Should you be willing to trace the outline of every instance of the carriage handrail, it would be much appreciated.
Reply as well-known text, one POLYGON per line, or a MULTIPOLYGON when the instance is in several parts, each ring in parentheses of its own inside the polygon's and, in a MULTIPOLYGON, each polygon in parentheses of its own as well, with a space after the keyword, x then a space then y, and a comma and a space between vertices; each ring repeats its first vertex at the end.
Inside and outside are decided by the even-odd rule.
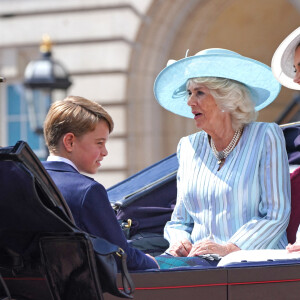
POLYGON ((293 122, 279 125, 282 129, 287 128, 292 126, 296 126, 294 125, 298 126, 299 125, 300 127, 300 121, 295 121, 297 122, 293 122))

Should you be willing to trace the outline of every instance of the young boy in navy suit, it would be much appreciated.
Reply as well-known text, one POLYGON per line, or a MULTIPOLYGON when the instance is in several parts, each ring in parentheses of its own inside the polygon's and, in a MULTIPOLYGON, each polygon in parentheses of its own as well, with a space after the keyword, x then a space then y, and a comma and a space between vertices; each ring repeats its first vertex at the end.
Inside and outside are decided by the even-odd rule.
POLYGON ((93 179, 80 173, 95 174, 100 166, 101 162, 108 153, 106 147, 106 143, 114 125, 111 116, 97 103, 78 96, 70 96, 63 100, 53 103, 47 115, 44 125, 44 135, 50 154, 46 162, 42 163, 54 181, 68 204, 78 227, 87 232, 106 239, 110 242, 119 246, 127 253, 127 263, 129 270, 140 270, 145 269, 158 268, 157 262, 153 257, 138 250, 130 247, 121 229, 108 199, 107 193, 104 187, 99 183, 93 179))

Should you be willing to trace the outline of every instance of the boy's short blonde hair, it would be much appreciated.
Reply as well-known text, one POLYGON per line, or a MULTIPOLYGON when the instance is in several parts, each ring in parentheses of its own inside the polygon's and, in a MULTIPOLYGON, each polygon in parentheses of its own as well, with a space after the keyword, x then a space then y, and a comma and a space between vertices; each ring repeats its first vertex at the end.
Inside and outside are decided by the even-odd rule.
POLYGON ((100 104, 78 96, 69 96, 63 100, 54 102, 51 106, 44 122, 44 135, 47 146, 50 152, 57 152, 60 138, 65 134, 71 132, 77 137, 79 137, 90 131, 94 130, 99 121, 104 121, 107 123, 110 133, 112 132, 114 125, 112 118, 100 104))

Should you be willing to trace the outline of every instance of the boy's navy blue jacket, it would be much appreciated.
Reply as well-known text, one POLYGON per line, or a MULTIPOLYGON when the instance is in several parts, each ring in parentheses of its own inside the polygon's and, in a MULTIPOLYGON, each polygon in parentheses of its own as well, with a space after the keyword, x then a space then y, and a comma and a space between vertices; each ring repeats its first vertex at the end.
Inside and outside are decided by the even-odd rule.
POLYGON ((121 229, 114 212, 108 199, 107 193, 104 187, 92 178, 81 174, 69 164, 62 162, 45 161, 43 164, 65 199, 72 213, 77 226, 83 230, 96 236, 101 237, 122 248, 127 253, 127 264, 129 270, 140 270, 158 268, 155 262, 149 257, 139 250, 130 247, 121 229))

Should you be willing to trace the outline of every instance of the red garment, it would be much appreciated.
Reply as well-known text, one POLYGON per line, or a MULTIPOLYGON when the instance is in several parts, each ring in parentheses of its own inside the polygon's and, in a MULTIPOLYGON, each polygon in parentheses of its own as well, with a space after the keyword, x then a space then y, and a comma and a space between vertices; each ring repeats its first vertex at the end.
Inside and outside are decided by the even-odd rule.
POLYGON ((288 242, 293 244, 296 240, 296 235, 300 222, 300 167, 298 167, 294 172, 290 174, 291 184, 291 214, 289 224, 287 230, 287 234, 288 242))

